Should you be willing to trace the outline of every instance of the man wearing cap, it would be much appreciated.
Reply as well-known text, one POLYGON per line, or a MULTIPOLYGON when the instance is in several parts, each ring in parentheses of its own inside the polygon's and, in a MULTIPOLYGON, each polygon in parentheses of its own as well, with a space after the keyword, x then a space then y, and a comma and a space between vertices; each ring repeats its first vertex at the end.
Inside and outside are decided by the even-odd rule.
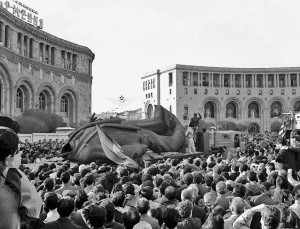
MULTIPOLYGON (((20 128, 17 122, 10 118, 6 116, 0 116, 0 172, 2 179, 0 177, 0 183, 4 183, 3 181, 6 177, 8 173, 9 168, 14 168, 18 169, 21 163, 21 154, 18 150, 19 139, 17 134, 20 128)), ((38 218, 40 214, 43 203, 33 184, 29 180, 25 174, 21 170, 17 170, 21 177, 21 198, 20 205, 27 207, 27 216, 38 218)))

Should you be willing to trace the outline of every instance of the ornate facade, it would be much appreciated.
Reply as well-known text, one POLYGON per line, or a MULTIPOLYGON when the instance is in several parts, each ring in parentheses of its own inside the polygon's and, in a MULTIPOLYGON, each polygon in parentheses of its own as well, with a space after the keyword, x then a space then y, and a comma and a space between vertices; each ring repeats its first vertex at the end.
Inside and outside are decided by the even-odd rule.
POLYGON ((176 65, 147 74, 141 78, 143 83, 144 99, 144 109, 147 116, 153 115, 154 105, 161 105, 170 110, 185 125, 189 124, 190 119, 194 113, 200 113, 205 121, 218 127, 218 123, 222 120, 226 120, 234 122, 241 120, 247 120, 251 122, 251 130, 257 132, 270 131, 275 123, 281 122, 280 114, 291 110, 300 111, 300 67, 291 68, 287 67, 279 68, 234 68, 176 65))
POLYGON ((47 111, 54 112, 63 117, 70 126, 74 126, 81 121, 86 121, 91 112, 92 63, 95 56, 93 52, 88 48, 62 39, 45 32, 38 28, 31 25, 16 17, 6 10, 4 6, 0 6, 0 113, 11 116, 18 116, 26 109, 33 109, 38 108, 47 111))

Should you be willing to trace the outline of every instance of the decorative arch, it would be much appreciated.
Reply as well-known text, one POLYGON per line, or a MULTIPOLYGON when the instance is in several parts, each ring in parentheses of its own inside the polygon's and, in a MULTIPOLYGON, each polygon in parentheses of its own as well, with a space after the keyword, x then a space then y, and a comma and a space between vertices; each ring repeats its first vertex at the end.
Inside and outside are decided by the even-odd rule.
POLYGON ((78 103, 78 97, 76 93, 73 88, 66 86, 68 87, 64 87, 60 92, 58 98, 59 106, 59 110, 64 117, 68 118, 69 124, 70 125, 77 123, 78 103))
POLYGON ((300 97, 299 96, 297 97, 292 99, 290 107, 292 110, 296 112, 296 111, 300 111, 300 97))
MULTIPOLYGON (((286 100, 284 98, 280 97, 276 97, 278 96, 274 97, 273 97, 268 101, 267 106, 269 108, 271 108, 272 103, 276 101, 280 102, 282 106, 282 109, 283 111, 287 109, 288 106, 286 100)), ((300 101, 300 98, 299 99, 300 101)))
POLYGON ((20 94, 20 89, 23 94, 23 104, 21 105, 23 109, 19 110, 22 112, 24 110, 29 109, 34 107, 34 87, 32 83, 28 78, 22 77, 17 82, 15 88, 16 102, 16 106, 14 106, 18 109, 20 109, 20 102, 21 102, 19 97, 18 94, 20 94))
POLYGON ((273 101, 270 107, 271 108, 270 113, 271 118, 277 117, 281 117, 279 116, 282 114, 283 108, 281 101, 273 101))
POLYGON ((261 108, 258 102, 257 101, 253 101, 249 103, 248 108, 248 118, 260 118, 261 108))
POLYGON ((217 105, 216 104, 214 101, 207 101, 204 106, 204 118, 216 118, 217 105))
POLYGON ((229 97, 225 102, 225 111, 226 109, 225 116, 227 118, 240 118, 241 111, 242 107, 242 103, 240 99, 233 97, 229 97))
POLYGON ((225 117, 228 118, 237 118, 238 116, 238 106, 235 101, 230 101, 230 102, 226 104, 226 110, 225 117))
POLYGON ((13 99, 12 80, 11 82, 12 77, 8 67, 0 58, 0 111, 2 114, 11 115, 9 116, 13 115, 13 107, 11 103, 9 102, 13 99))
POLYGON ((36 97, 37 97, 36 103, 36 107, 40 109, 42 108, 41 104, 42 100, 41 99, 40 100, 41 96, 45 95, 45 105, 44 110, 50 112, 55 112, 55 108, 56 102, 55 100, 56 96, 56 92, 54 88, 51 84, 46 82, 40 85, 37 91, 36 97))
POLYGON ((254 102, 254 104, 257 104, 258 106, 259 111, 258 113, 258 117, 260 117, 263 115, 261 114, 264 108, 265 108, 265 104, 263 100, 257 97, 253 97, 253 98, 248 99, 245 104, 245 108, 247 108, 247 117, 252 117, 251 113, 250 115, 251 111, 249 109, 249 105, 254 102))

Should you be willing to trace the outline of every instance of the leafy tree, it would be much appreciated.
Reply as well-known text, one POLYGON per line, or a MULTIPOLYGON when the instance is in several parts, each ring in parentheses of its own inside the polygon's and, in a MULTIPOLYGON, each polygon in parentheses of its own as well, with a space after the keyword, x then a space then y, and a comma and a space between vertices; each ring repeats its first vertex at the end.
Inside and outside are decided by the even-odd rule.
POLYGON ((218 124, 218 130, 230 130, 237 131, 238 129, 235 123, 231 121, 223 120, 221 120, 218 124))
POLYGON ((280 122, 276 121, 272 123, 271 126, 271 131, 274 132, 279 132, 280 128, 282 124, 280 122))
MULTIPOLYGON (((47 131, 48 133, 55 132, 55 129, 58 127, 62 127, 66 126, 66 124, 63 119, 63 118, 58 115, 54 113, 49 112, 37 109, 27 109, 29 110, 25 110, 19 118, 20 119, 23 117, 30 117, 35 119, 46 125, 47 131)), ((38 132, 42 132, 40 131, 35 131, 38 132)))
POLYGON ((20 115, 22 116, 17 117, 16 120, 20 126, 20 133, 23 134, 42 133, 47 133, 49 132, 49 128, 47 124, 44 122, 34 117, 24 116, 20 115))
POLYGON ((239 131, 246 131, 250 128, 251 124, 251 122, 249 120, 245 119, 241 119, 239 120, 235 123, 239 131))

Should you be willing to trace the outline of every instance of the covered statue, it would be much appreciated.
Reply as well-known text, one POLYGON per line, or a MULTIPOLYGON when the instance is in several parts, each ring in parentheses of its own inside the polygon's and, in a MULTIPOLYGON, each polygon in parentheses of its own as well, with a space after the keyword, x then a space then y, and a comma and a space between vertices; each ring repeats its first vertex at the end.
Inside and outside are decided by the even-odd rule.
POLYGON ((119 164, 125 164, 130 167, 137 168, 143 164, 143 155, 149 150, 159 154, 163 152, 180 152, 185 153, 185 129, 178 118, 160 105, 155 108, 154 118, 141 120, 135 120, 125 121, 117 118, 97 121, 94 121, 70 134, 69 139, 62 149, 62 155, 68 160, 84 163, 88 163, 99 160, 106 162, 113 162, 119 164))

